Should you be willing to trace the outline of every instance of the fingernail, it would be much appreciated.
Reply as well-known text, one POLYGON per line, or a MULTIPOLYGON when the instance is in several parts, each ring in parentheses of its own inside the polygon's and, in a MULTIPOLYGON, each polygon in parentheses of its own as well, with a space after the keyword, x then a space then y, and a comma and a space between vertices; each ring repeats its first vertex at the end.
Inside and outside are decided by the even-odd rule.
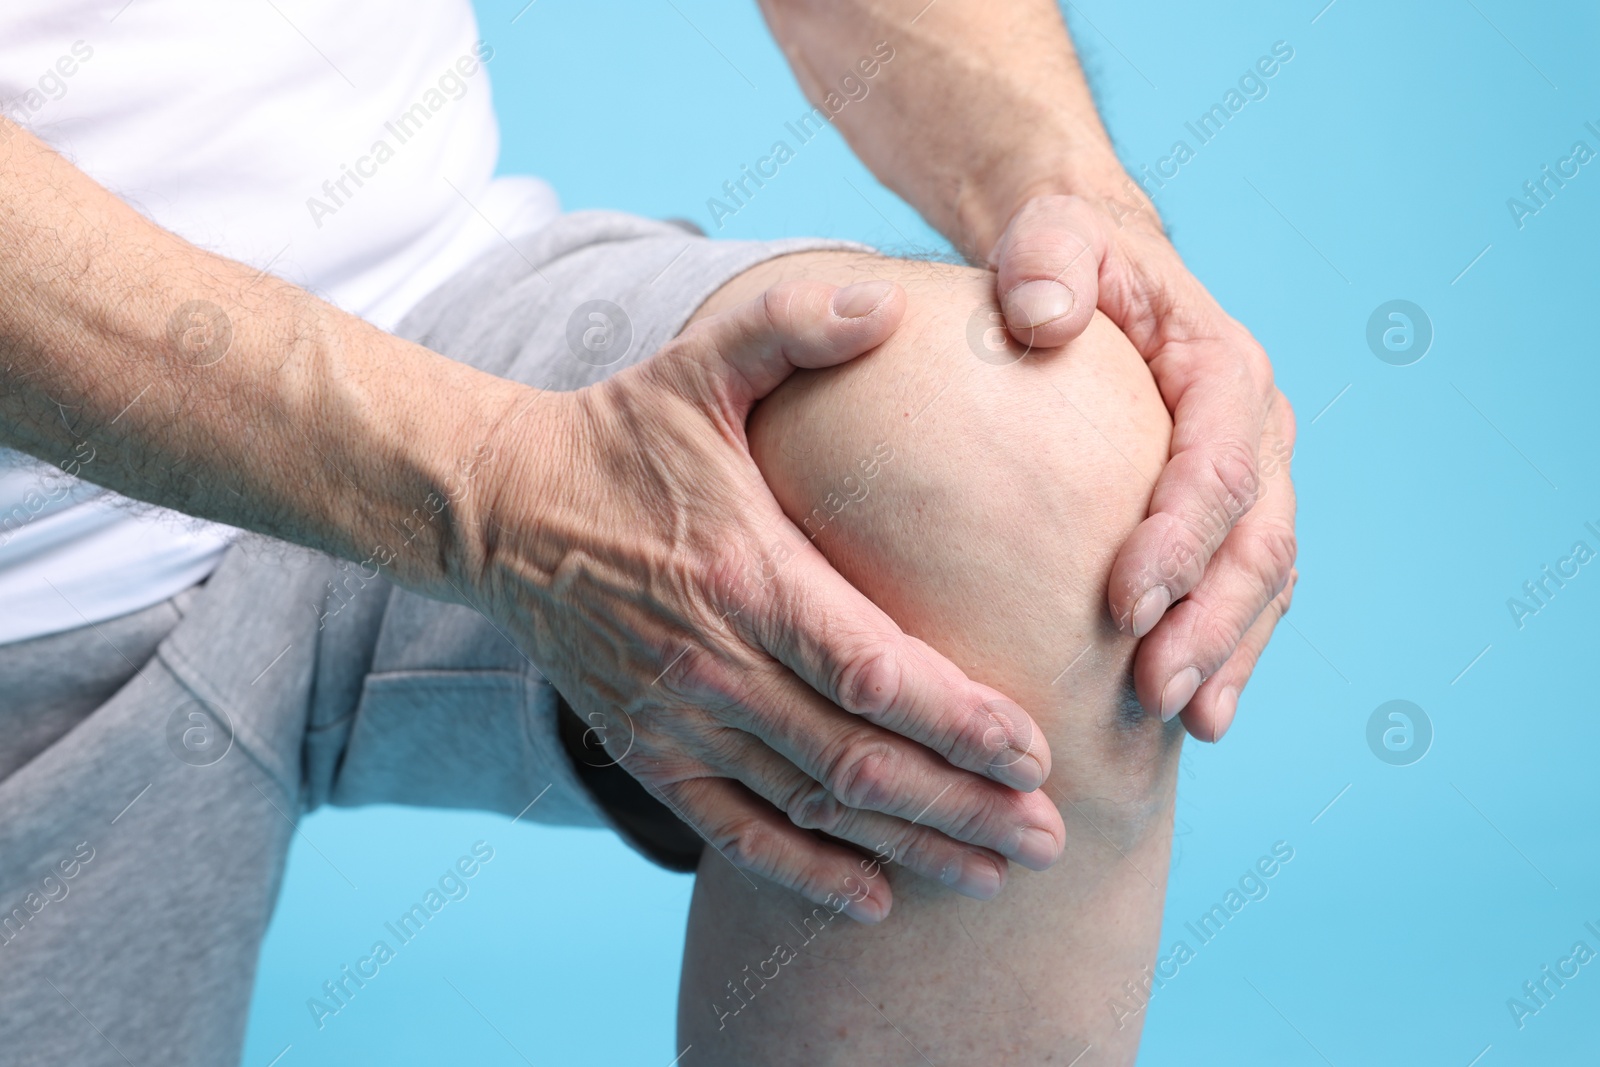
POLYGON ((990 776, 1002 784, 1024 792, 1036 791, 1044 783, 1046 775, 1041 762, 1030 752, 1007 748, 990 766, 990 776))
POLYGON ((1001 891, 1003 876, 999 868, 988 859, 978 856, 971 856, 963 860, 953 860, 945 866, 940 875, 940 881, 945 885, 964 895, 983 901, 991 900, 1001 891))
POLYGON ((1141 638, 1151 631, 1172 603, 1171 592, 1164 586, 1155 586, 1145 592, 1136 602, 1132 615, 1133 635, 1141 638))
POLYGON ((1203 681, 1203 676, 1198 668, 1192 666, 1185 668, 1171 678, 1162 691, 1160 713, 1163 722, 1169 721, 1188 704, 1203 681))
POLYGON ((888 913, 887 905, 870 896, 857 901, 848 899, 844 911, 853 920, 867 924, 874 924, 882 921, 888 913))
POLYGON ((1235 714, 1240 694, 1238 688, 1229 686, 1222 689, 1218 696, 1217 710, 1216 715, 1217 720, 1212 743, 1217 742, 1230 726, 1235 714))
POLYGON ((874 280, 850 285, 836 291, 831 303, 833 312, 839 318, 859 318, 869 316, 893 291, 893 283, 881 280, 874 280))
POLYGON ((1054 863, 1060 851, 1056 840, 1044 830, 1032 827, 1024 827, 1012 836, 1009 848, 1003 850, 1008 857, 1024 866, 1036 871, 1046 870, 1054 863))
POLYGON ((1051 280, 1032 280, 1014 287, 1004 298, 1004 312, 1009 325, 1015 327, 1034 328, 1057 320, 1070 312, 1075 304, 1074 292, 1064 285, 1051 280))

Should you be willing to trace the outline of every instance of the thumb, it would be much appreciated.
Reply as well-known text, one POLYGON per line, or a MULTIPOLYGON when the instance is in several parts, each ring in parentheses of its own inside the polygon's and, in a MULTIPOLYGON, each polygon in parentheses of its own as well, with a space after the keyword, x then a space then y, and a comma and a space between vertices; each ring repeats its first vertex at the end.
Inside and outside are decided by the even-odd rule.
POLYGON ((679 355, 688 369, 740 423, 754 405, 783 382, 796 369, 829 367, 849 361, 882 343, 895 331, 905 311, 906 297, 900 285, 876 279, 843 287, 808 281, 784 282, 739 306, 703 320, 680 335, 679 355))
POLYGON ((1039 348, 1059 346, 1081 334, 1091 320, 1098 301, 1098 275, 1106 244, 1099 218, 1085 201, 1073 196, 1043 196, 1027 201, 1012 219, 990 257, 998 272, 998 291, 1008 330, 1020 343, 1039 348))

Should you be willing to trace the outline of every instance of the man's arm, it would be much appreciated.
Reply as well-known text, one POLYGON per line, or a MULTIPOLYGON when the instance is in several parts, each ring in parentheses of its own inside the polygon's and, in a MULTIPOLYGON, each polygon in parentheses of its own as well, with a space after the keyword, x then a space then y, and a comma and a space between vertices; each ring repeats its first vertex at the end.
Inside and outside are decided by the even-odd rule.
POLYGON ((363 561, 377 544, 396 545, 390 573, 414 587, 450 597, 450 582, 462 582, 471 547, 457 512, 414 514, 443 495, 464 507, 477 496, 463 491, 460 466, 471 462, 492 427, 526 401, 525 391, 383 333, 271 275, 205 252, 151 223, 26 132, 0 118, 0 331, 0 442, 52 463, 67 459, 81 440, 93 443, 95 481, 133 497, 363 561))
MULTIPOLYGON (((743 427, 747 411, 798 366, 830 366, 876 346, 898 325, 905 297, 894 285, 787 285, 684 332, 651 360, 586 391, 551 394, 492 377, 397 339, 266 274, 195 248, 154 226, 27 133, 0 119, 0 442, 59 464, 85 439, 95 447, 94 480, 132 497, 316 547, 380 568, 417 591, 474 605, 510 633, 582 715, 632 715, 662 794, 727 855, 782 884, 813 894, 848 857, 801 834, 738 782, 798 765, 868 809, 979 782, 1002 796, 985 826, 937 823, 955 857, 990 849, 1044 868, 1059 854, 1059 818, 1034 789, 1050 767, 1043 743, 1012 752, 1034 725, 1022 709, 904 634, 804 542, 773 570, 768 546, 786 522, 749 455, 743 427), (875 745, 820 766, 824 743, 847 710, 874 725, 875 745), (1044 827, 1045 843, 1007 843, 1025 827, 1044 827), (1008 726, 993 743, 996 706, 1008 726)), ((854 912, 867 920, 888 913, 887 890, 854 912)))
POLYGON ((1033 196, 1066 189, 1120 200, 1155 219, 1149 200, 1124 173, 1098 115, 1056 4, 1048 0, 1017 0, 999 5, 949 0, 761 0, 767 20, 809 99, 822 103, 830 92, 848 100, 845 79, 866 88, 867 96, 838 110, 834 121, 862 161, 973 262, 984 263, 1018 208, 1033 196), (879 41, 890 50, 890 61, 870 64, 871 78, 858 63, 872 59, 879 41))
POLYGON ((1055 0, 1012 0, 997 4, 929 0, 761 0, 769 22, 811 100, 858 100, 827 109, 858 156, 973 261, 992 265, 1006 325, 1023 344, 1057 346, 1082 333, 1099 307, 1143 355, 1174 421, 1171 460, 1158 480, 1149 518, 1128 536, 1112 575, 1107 596, 1120 629, 1148 639, 1138 652, 1137 685, 1144 707, 1167 718, 1179 714, 1195 736, 1214 741, 1228 727, 1240 692, 1290 595, 1295 552, 1292 495, 1285 468, 1293 447, 1293 419, 1262 349, 1183 266, 1146 194, 1124 173, 1098 116, 1055 0), (893 60, 862 68, 880 41, 893 60), (1256 458, 1264 450, 1274 459, 1264 468, 1256 458))

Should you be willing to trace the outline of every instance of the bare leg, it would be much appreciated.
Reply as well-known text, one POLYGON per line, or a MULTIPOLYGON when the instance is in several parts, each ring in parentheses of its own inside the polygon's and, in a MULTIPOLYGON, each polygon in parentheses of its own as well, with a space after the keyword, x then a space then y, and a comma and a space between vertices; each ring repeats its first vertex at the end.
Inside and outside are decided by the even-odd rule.
POLYGON ((1013 866, 1000 898, 980 904, 893 866, 864 863, 863 874, 892 880, 896 909, 881 926, 864 927, 766 883, 757 892, 712 852, 702 862, 694 896, 680 998, 680 1036, 698 1065, 1107 1064, 1133 1061, 1141 1017, 1120 1017, 1111 1005, 1155 958, 1167 868, 1179 731, 1142 712, 1130 693, 1131 640, 1115 632, 1106 605, 1105 581, 1117 547, 1145 514, 1153 479, 1168 455, 1169 419, 1144 365, 1130 344, 1101 316, 1074 345, 1049 351, 998 350, 989 274, 962 268, 828 253, 778 259, 732 282, 703 309, 711 312, 789 276, 842 282, 873 276, 898 279, 912 299, 905 327, 882 349, 834 371, 802 374, 765 402, 750 424, 755 454, 779 499, 844 574, 907 629, 1028 708, 1045 729, 1055 764, 1046 788, 1067 823, 1067 851, 1055 869, 1039 875, 1013 866))

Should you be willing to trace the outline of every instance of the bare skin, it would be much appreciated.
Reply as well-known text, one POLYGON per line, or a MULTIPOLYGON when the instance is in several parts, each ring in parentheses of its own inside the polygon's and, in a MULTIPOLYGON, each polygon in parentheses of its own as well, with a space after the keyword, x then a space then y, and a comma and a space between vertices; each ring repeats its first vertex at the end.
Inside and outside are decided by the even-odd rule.
POLYGON ((1136 653, 1136 692, 1150 713, 1178 717, 1196 738, 1214 742, 1228 729, 1243 688, 1271 631, 1256 622, 1282 616, 1294 579, 1294 515, 1285 466, 1293 447, 1293 421, 1263 349, 1184 266, 1146 192, 1123 170, 1095 108, 1056 0, 968 3, 919 0, 761 0, 768 22, 809 98, 828 110, 836 127, 880 179, 909 202, 972 262, 989 265, 1004 324, 1020 343, 1061 346, 1087 328, 1098 310, 1120 328, 1144 359, 1174 422, 1170 460, 1157 479, 1148 516, 1127 538, 1112 568, 1106 599, 1119 629, 1147 640, 1136 653), (893 53, 868 80, 859 60, 893 53), (1256 461, 1263 450, 1274 457, 1271 474, 1256 461))
POLYGON ((1170 446, 1170 421, 1139 352, 1103 317, 1059 350, 1002 349, 988 277, 970 269, 818 253, 774 261, 730 284, 705 307, 708 314, 792 273, 840 282, 869 273, 896 279, 908 293, 907 324, 879 349, 844 367, 797 375, 761 404, 750 423, 752 450, 778 499, 839 570, 905 628, 981 679, 1017 694, 1050 742, 1055 764, 1043 790, 1060 811, 1067 834, 1064 861, 1044 874, 1009 868, 1006 893, 981 905, 863 852, 841 898, 887 880, 896 890, 896 911, 879 926, 850 924, 764 882, 756 891, 717 855, 707 854, 696 882, 680 997, 680 1046, 693 1044, 696 1063, 721 1065, 916 1064, 1119 1064, 1133 1061, 1139 1021, 1117 1025, 1108 1001, 1155 959, 1165 887, 1181 729, 1142 713, 1130 692, 1136 640, 1118 630, 1106 606, 1106 584, 1121 542, 1144 518, 1170 446), (861 479, 858 458, 892 454, 872 479, 861 479))
MULTIPOLYGON (((1035 867, 1058 856, 1057 815, 1029 791, 1049 768, 1045 745, 1012 762, 999 748, 974 744, 993 724, 999 694, 898 632, 813 552, 753 597, 741 575, 766 566, 762 555, 777 503, 749 475, 742 434, 704 435, 724 428, 725 402, 741 362, 760 362, 787 343, 814 365, 894 326, 900 306, 863 303, 852 327, 824 296, 791 292, 764 308, 796 313, 754 341, 749 326, 730 319, 673 342, 677 372, 625 375, 572 402, 488 377, 379 332, 267 274, 203 251, 148 222, 11 121, 0 119, 0 442, 78 474, 86 449, 96 482, 138 498, 373 563, 413 589, 475 605, 535 652, 541 646, 561 654, 543 666, 584 715, 648 714, 660 727, 661 761, 636 771, 730 856, 801 890, 818 885, 839 858, 747 796, 777 784, 767 756, 788 742, 787 779, 818 773, 858 809, 898 818, 937 776, 1011 787, 1010 812, 976 834, 946 833, 952 883, 981 898, 991 892, 949 849, 954 842, 997 851, 1035 867), (877 762, 809 763, 828 741, 824 725, 838 708, 900 736, 897 778, 877 762), (703 511, 693 490, 735 468, 755 508, 703 511), (695 746, 710 719, 764 742, 708 754, 695 746), (658 467, 637 462, 661 441, 705 446, 658 467), (949 761, 941 771, 910 772, 930 748, 949 761), (675 555, 675 528, 694 531, 692 559, 675 555), (621 666, 597 685, 584 659, 621 666)), ((1253 506, 1262 491, 1253 457, 1281 405, 1263 352, 1182 267, 1145 195, 1121 172, 1053 0, 994 5, 928 4, 925 0, 769 0, 763 6, 805 88, 888 185, 970 256, 994 264, 1004 326, 1033 343, 1061 343, 1089 326, 1098 304, 1138 345, 1168 408, 1179 416, 1155 509, 1130 537, 1106 593, 1119 626, 1143 635, 1137 690, 1146 707, 1210 739, 1219 736, 1288 592, 1293 557, 1292 509, 1253 506), (872 78, 875 95, 836 112, 828 93, 872 78), (1189 536, 1196 517, 1222 516, 1222 538, 1189 536)), ((1034 726, 1021 705, 1005 707, 1005 732, 1034 726)), ((872 919, 890 906, 887 886, 857 913, 872 919)))
MULTIPOLYGON (((800 282, 695 324, 648 361, 589 390, 555 394, 494 377, 383 332, 270 275, 200 249, 155 226, 27 132, 0 120, 0 444, 77 473, 69 461, 90 451, 93 481, 131 497, 314 547, 376 568, 415 591, 476 606, 527 650, 585 719, 628 713, 651 744, 625 764, 725 853, 765 876, 807 892, 841 864, 840 851, 801 833, 748 790, 772 774, 774 745, 788 745, 787 772, 816 774, 873 810, 905 808, 935 782, 994 786, 1013 798, 986 826, 947 837, 956 884, 984 896, 994 889, 963 877, 959 857, 968 843, 1045 867, 1059 855, 1058 815, 1032 790, 1049 767, 1046 749, 994 767, 986 705, 1006 699, 903 634, 808 546, 770 582, 751 584, 783 519, 742 440, 746 412, 797 366, 827 366, 872 348, 899 324, 904 296, 888 282, 845 291, 800 282), (845 712, 862 715, 918 774, 902 778, 845 763, 820 768, 826 722, 845 712), (700 741, 711 725, 744 733, 750 744, 709 751, 700 741), (725 508, 702 488, 722 485, 742 506, 725 508), (1049 839, 1011 840, 1031 828, 1049 839)), ((877 919, 892 906, 887 883, 854 913, 877 919)), ((1028 714, 1011 702, 1010 720, 1027 733, 1028 714)))

